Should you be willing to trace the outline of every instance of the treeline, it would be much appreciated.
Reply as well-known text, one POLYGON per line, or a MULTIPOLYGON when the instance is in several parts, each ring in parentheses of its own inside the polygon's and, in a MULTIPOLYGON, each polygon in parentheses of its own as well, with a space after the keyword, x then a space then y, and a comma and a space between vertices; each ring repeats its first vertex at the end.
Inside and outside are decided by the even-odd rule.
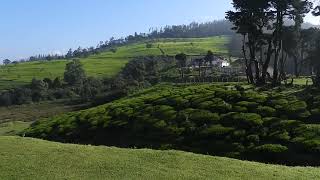
POLYGON ((212 36, 229 35, 234 35, 234 31, 230 28, 232 28, 232 24, 228 21, 224 20, 219 20, 221 21, 217 21, 202 23, 198 23, 194 22, 188 25, 180 25, 166 26, 163 28, 157 29, 150 29, 151 32, 148 37, 151 38, 193 38, 208 37, 212 36))

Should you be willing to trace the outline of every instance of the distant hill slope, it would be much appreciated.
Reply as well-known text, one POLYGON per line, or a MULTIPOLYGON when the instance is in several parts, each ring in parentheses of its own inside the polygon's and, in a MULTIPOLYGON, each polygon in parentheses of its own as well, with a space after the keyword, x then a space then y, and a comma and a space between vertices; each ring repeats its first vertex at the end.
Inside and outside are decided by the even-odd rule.
MULTIPOLYGON (((178 53, 183 52, 189 55, 197 55, 204 54, 209 50, 219 54, 228 54, 227 45, 231 39, 227 36, 216 36, 218 37, 200 38, 181 38, 159 39, 155 41, 148 42, 142 42, 120 47, 117 48, 116 52, 107 51, 98 55, 91 56, 81 60, 88 75, 98 77, 112 76, 119 72, 122 67, 132 58, 140 56, 155 55, 161 55, 164 53, 172 56, 178 53), (150 47, 146 47, 148 43, 150 47)), ((42 79, 46 77, 51 78, 62 77, 67 60, 52 60, 54 61, 20 63, 16 65, 0 66, 0 89, 6 89, 29 83, 34 78, 42 79)))
POLYGON ((86 146, 56 143, 27 138, 13 137, 0 137, 0 179, 105 179, 269 179, 320 179, 320 169, 316 168, 290 167, 270 165, 209 156, 199 155, 177 151, 170 151, 138 150, 103 147, 86 146))

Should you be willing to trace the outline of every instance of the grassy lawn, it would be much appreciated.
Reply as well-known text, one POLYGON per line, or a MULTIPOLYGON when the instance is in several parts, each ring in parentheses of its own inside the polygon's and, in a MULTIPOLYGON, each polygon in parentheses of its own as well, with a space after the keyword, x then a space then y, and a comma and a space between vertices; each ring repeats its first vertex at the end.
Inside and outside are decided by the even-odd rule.
POLYGON ((300 167, 289 167, 274 165, 268 165, 264 164, 203 155, 199 155, 177 151, 157 151, 144 149, 140 150, 124 149, 106 147, 102 147, 62 144, 27 138, 15 137, 0 137, 0 160, 1 164, 0 169, 0 179, 94 179, 269 179, 320 179, 320 169, 316 168, 300 167))
POLYGON ((62 101, 55 101, 51 102, 46 102, 31 104, 21 105, 6 107, 0 107, 0 124, 5 122, 20 121, 28 122, 32 122, 41 118, 45 118, 53 116, 72 111, 74 111, 82 109, 82 105, 69 105, 62 101))
POLYGON ((11 136, 19 134, 21 132, 30 126, 31 122, 14 121, 12 122, 8 122, 0 124, 0 136, 11 136))
MULTIPOLYGON (((137 43, 121 47, 119 47, 115 53, 109 51, 83 59, 81 59, 88 76, 103 77, 113 76, 121 70, 130 59, 140 56, 155 55, 162 55, 160 48, 164 51, 166 55, 174 55, 178 53, 183 52, 189 55, 204 55, 209 50, 219 54, 227 54, 228 52, 226 46, 229 42, 229 38, 225 36, 217 36, 219 37, 201 38, 161 39, 156 41, 150 42, 152 45, 151 49, 146 47, 146 42, 137 43)), ((42 79, 46 77, 51 78, 62 77, 64 72, 65 66, 68 61, 64 60, 53 60, 55 61, 43 62, 31 62, 21 63, 16 65, 0 66, 0 89, 6 89, 26 84, 30 82, 34 78, 42 79)))

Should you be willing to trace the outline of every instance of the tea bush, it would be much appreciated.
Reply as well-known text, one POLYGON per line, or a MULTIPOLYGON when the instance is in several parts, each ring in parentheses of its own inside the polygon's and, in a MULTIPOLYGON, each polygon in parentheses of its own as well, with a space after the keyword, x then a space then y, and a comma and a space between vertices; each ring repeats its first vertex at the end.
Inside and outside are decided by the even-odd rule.
POLYGON ((35 123, 25 132, 26 136, 36 137, 51 140, 65 142, 102 145, 126 147, 166 149, 177 149, 207 154, 225 156, 271 163, 280 163, 290 165, 320 165, 320 162, 309 157, 318 157, 320 146, 320 127, 319 108, 315 106, 313 101, 291 95, 279 94, 275 95, 266 91, 239 88, 232 85, 220 85, 201 85, 187 86, 159 85, 130 95, 125 98, 94 108, 41 120, 35 123))

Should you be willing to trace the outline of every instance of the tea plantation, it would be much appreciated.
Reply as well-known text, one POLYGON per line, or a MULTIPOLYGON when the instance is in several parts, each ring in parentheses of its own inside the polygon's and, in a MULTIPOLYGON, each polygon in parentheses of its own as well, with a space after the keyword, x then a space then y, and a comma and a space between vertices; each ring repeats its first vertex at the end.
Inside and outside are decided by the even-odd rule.
POLYGON ((176 149, 198 153, 264 162, 291 165, 320 165, 319 159, 320 145, 320 127, 319 123, 320 111, 320 92, 311 89, 306 92, 296 89, 279 90, 259 89, 248 86, 211 84, 211 85, 178 86, 166 85, 159 85, 135 94, 123 99, 91 109, 41 120, 32 125, 24 134, 27 136, 63 142, 126 147, 164 149, 176 149))
MULTIPOLYGON (((125 65, 131 59, 136 57, 153 55, 157 56, 165 54, 166 55, 173 56, 179 53, 183 52, 189 55, 205 55, 209 49, 210 50, 218 54, 228 54, 227 45, 231 39, 227 36, 216 36, 218 37, 198 38, 181 38, 159 39, 153 41, 132 43, 127 45, 118 47, 116 51, 106 51, 99 54, 80 59, 88 76, 99 77, 97 78, 107 77, 111 77, 117 74, 125 65), (151 47, 146 47, 148 43, 151 47)), ((42 79, 47 78, 53 79, 57 77, 63 77, 63 73, 68 60, 54 60, 50 61, 46 61, 28 62, 15 64, 11 64, 6 66, 0 66, 0 90, 4 89, 8 89, 27 84, 31 82, 32 78, 42 79)))

